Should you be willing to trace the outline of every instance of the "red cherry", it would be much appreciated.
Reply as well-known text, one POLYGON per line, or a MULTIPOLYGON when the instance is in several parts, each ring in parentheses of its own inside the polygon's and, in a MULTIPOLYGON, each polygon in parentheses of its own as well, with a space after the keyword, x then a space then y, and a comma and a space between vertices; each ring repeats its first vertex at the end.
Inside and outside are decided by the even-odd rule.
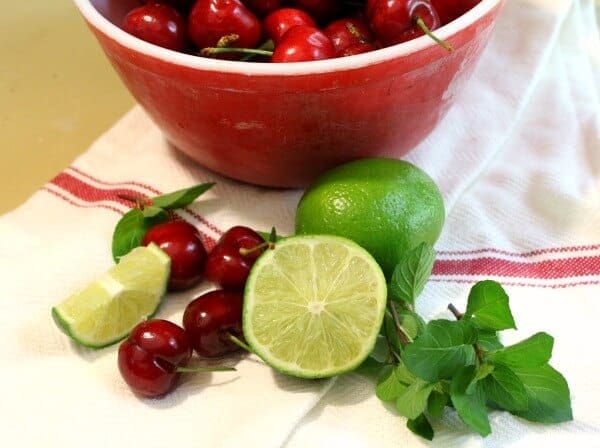
POLYGON ((191 40, 200 48, 215 47, 221 38, 225 36, 235 35, 240 36, 229 46, 248 48, 256 47, 261 36, 261 24, 257 17, 238 0, 198 0, 193 6, 188 19, 188 29, 191 40))
MULTIPOLYGON (((370 30, 365 21, 359 18, 343 18, 330 23, 322 32, 331 40, 337 56, 343 56, 348 48, 372 42, 374 39, 370 30)), ((375 49, 374 44, 368 48, 375 49)))
POLYGON ((308 26, 295 26, 286 32, 276 47, 271 58, 272 62, 291 62, 312 61, 332 58, 335 57, 335 51, 333 45, 328 37, 322 32, 316 28, 308 26))
POLYGON ((188 335, 191 344, 198 354, 205 357, 217 357, 237 350, 240 348, 228 338, 228 333, 238 338, 242 338, 242 330, 241 326, 243 297, 241 292, 235 291, 216 290, 207 293, 195 299, 186 306, 183 318, 183 325, 188 335))
POLYGON ((435 10, 429 0, 369 0, 366 10, 370 26, 378 39, 384 46, 390 46, 425 34, 415 23, 418 18, 422 19, 424 23, 429 30, 434 30, 440 26, 440 20, 435 10))
POLYGON ((302 25, 316 27, 317 25, 310 15, 300 9, 290 8, 281 8, 268 15, 263 22, 264 34, 276 44, 280 41, 283 35, 291 28, 295 26, 302 25))
POLYGON ((263 250, 252 251, 245 255, 240 254, 240 249, 253 249, 265 242, 264 239, 253 230, 249 228, 241 226, 237 226, 228 230, 219 240, 208 256, 205 272, 205 278, 219 286, 226 289, 242 290, 244 287, 251 268, 263 250))
POLYGON ((167 5, 161 4, 148 4, 136 8, 130 11, 126 16, 123 23, 123 29, 127 32, 141 39, 156 45, 169 49, 177 51, 184 51, 188 44, 185 19, 173 8, 167 5))
POLYGON ((145 246, 153 242, 169 255, 171 259, 171 269, 168 287, 170 291, 183 290, 192 287, 201 280, 207 258, 207 254, 196 228, 187 222, 178 220, 157 225, 148 230, 141 243, 145 246))
POLYGON ((298 8, 307 12, 318 22, 323 23, 328 21, 338 15, 342 9, 343 3, 339 0, 293 0, 292 4, 298 8))
POLYGON ((244 0, 243 3, 253 12, 259 17, 263 17, 280 8, 282 0, 244 0))
POLYGON ((339 56, 345 57, 346 56, 350 56, 364 53, 376 50, 378 48, 374 44, 366 42, 368 43, 361 43, 352 45, 346 48, 339 56))
POLYGON ((192 351, 188 337, 184 329, 169 321, 156 319, 140 323, 132 331, 129 337, 120 345, 118 353, 118 367, 123 378, 133 391, 142 396, 155 397, 163 395, 170 391, 176 384, 179 375, 175 369, 186 365, 192 355, 192 351))
POLYGON ((430 0, 438 15, 442 25, 449 23, 467 12, 477 5, 482 0, 456 0, 452 1, 444 0, 430 0))

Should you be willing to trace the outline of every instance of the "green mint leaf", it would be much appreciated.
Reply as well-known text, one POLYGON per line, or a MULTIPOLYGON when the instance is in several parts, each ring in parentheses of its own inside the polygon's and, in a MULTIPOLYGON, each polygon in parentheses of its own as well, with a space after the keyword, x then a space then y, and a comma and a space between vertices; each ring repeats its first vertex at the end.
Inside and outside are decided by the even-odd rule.
POLYGON ((424 321, 416 312, 404 309, 399 309, 398 311, 400 322, 405 332, 409 335, 412 340, 414 340, 418 337, 424 332, 426 325, 424 321))
POLYGON ((471 318, 479 329, 498 331, 516 327, 509 305, 509 300, 508 296, 500 284, 491 280, 485 280, 474 285, 470 292, 465 317, 471 318))
POLYGON ((275 229, 274 226, 270 232, 268 232, 257 230, 256 231, 265 241, 272 242, 276 243, 277 242, 285 238, 285 237, 278 234, 275 235, 275 240, 272 239, 273 231, 275 229))
POLYGON ((482 385, 488 399, 494 402, 501 408, 510 411, 524 411, 528 409, 528 396, 524 385, 520 378, 510 369, 504 366, 496 366, 492 372, 482 380, 482 385))
POLYGON ((567 382, 562 374, 549 365, 543 365, 534 367, 517 367, 513 368, 514 373, 520 378, 527 392, 528 400, 528 410, 522 411, 512 412, 516 415, 530 421, 542 423, 558 423, 573 420, 571 405, 570 394, 567 382))
POLYGON ((478 332, 478 336, 477 343, 484 351, 488 352, 498 350, 504 347, 500 341, 497 331, 491 331, 483 330, 479 329, 478 332))
POLYGON ((435 258, 435 253, 431 245, 426 243, 422 243, 405 254, 397 265, 392 275, 391 281, 389 286, 390 296, 393 300, 406 302, 412 305, 423 290, 432 270, 435 258))
POLYGON ((270 233, 269 238, 267 241, 272 243, 276 243, 278 239, 278 234, 277 236, 276 228, 273 226, 270 233))
POLYGON ((469 394, 473 393, 476 383, 484 379, 494 371, 495 367, 489 364, 482 364, 477 367, 473 378, 469 384, 466 389, 466 393, 469 394))
POLYGON ((194 202, 197 198, 215 185, 215 183, 205 183, 170 193, 152 198, 152 203, 157 206, 167 210, 177 209, 185 207, 194 202))
POLYGON ((419 379, 417 379, 400 393, 396 399, 396 407, 399 413, 409 419, 415 419, 426 410, 429 396, 433 389, 434 385, 419 379))
POLYGON ((415 419, 409 420, 407 422, 407 427, 410 431, 419 436, 429 441, 433 440, 434 436, 434 431, 430 423, 425 415, 423 413, 415 419))
POLYGON ((554 341, 553 337, 546 333, 540 332, 516 344, 507 347, 501 350, 490 353, 486 358, 492 363, 505 365, 511 367, 534 367, 547 364, 551 357, 554 341))
POLYGON ((355 370, 355 372, 361 374, 370 376, 377 375, 384 369, 385 365, 386 364, 376 359, 372 356, 368 356, 355 370))
POLYGON ((133 248, 137 247, 141 244, 143 237, 149 228, 162 222, 166 222, 168 218, 165 214, 159 214, 151 218, 145 218, 142 211, 136 208, 129 211, 120 219, 115 228, 112 239, 112 254, 115 261, 130 252, 133 248))
POLYGON ((451 382, 450 393, 452 403, 462 421, 472 429, 484 437, 491 433, 491 429, 488 417, 488 411, 486 405, 486 397, 481 382, 477 382, 472 393, 468 394, 466 391, 475 374, 475 366, 467 366, 458 371, 451 382))
POLYGON ((406 346, 403 351, 402 358, 409 371, 421 378, 432 383, 449 378, 458 370, 468 364, 473 362, 474 356, 474 350, 472 346, 477 340, 477 331, 470 321, 463 321, 433 320, 428 323, 422 335, 413 343, 406 346))
POLYGON ((407 385, 401 382, 396 368, 388 366, 384 370, 375 390, 377 398, 385 402, 391 402, 396 400, 407 387, 407 385))
POLYGON ((427 407, 427 411, 432 418, 439 418, 442 414, 450 399, 449 395, 446 393, 444 393, 433 390, 430 395, 428 401, 427 407))
POLYGON ((153 206, 147 206, 143 208, 142 213, 145 219, 146 218, 153 218, 159 215, 163 215, 164 219, 168 219, 168 214, 163 208, 152 205, 153 206))
POLYGON ((383 327, 385 336, 392 349, 399 355, 402 351, 402 347, 401 343, 395 323, 390 311, 386 309, 386 313, 384 319, 383 327))

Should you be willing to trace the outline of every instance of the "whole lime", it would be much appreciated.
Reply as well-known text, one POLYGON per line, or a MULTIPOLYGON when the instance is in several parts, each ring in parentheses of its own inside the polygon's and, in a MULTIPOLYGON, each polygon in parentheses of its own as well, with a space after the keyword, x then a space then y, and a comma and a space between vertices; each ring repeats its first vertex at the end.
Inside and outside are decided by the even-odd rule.
POLYGON ((423 242, 433 245, 437 240, 443 227, 445 212, 442 196, 436 184, 424 171, 405 161, 387 158, 370 158, 356 161, 340 166, 324 174, 304 193, 297 207, 296 234, 325 234, 341 236, 352 240, 370 252, 389 279, 402 254, 423 242))

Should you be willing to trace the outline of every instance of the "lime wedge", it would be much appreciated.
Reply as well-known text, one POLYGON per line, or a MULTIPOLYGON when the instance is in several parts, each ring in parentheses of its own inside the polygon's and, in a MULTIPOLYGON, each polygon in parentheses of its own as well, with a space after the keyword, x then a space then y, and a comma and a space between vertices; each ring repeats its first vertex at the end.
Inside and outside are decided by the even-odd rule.
POLYGON ((151 316, 156 311, 165 292, 170 270, 170 257, 153 243, 148 246, 136 248, 122 258, 118 264, 88 286, 72 295, 51 310, 56 324, 76 342, 86 347, 101 348, 112 344, 126 337, 135 325, 151 316))
POLYGON ((278 242, 275 248, 264 253, 255 264, 248 279, 245 290, 243 318, 244 337, 256 354, 272 367, 286 374, 306 378, 324 378, 350 371, 359 365, 373 349, 385 312, 387 291, 385 278, 381 269, 369 253, 353 242, 344 238, 331 236, 296 236, 278 242))

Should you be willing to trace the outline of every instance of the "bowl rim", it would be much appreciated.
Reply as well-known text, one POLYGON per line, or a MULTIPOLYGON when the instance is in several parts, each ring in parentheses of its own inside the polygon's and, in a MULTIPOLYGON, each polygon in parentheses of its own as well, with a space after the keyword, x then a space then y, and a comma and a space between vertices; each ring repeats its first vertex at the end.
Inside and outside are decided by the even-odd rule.
MULTIPOLYGON (((206 58, 166 49, 144 41, 126 32, 111 22, 100 13, 92 3, 92 0, 74 0, 77 7, 87 22, 102 33, 122 46, 139 53, 176 65, 199 70, 256 76, 293 76, 337 72, 357 69, 403 57, 436 45, 428 36, 422 36, 413 40, 392 46, 361 54, 346 57, 315 61, 274 64, 234 61, 206 58)), ((447 39, 462 30, 473 24, 486 15, 504 0, 482 0, 475 7, 457 19, 436 30, 436 34, 443 39, 447 39)))

